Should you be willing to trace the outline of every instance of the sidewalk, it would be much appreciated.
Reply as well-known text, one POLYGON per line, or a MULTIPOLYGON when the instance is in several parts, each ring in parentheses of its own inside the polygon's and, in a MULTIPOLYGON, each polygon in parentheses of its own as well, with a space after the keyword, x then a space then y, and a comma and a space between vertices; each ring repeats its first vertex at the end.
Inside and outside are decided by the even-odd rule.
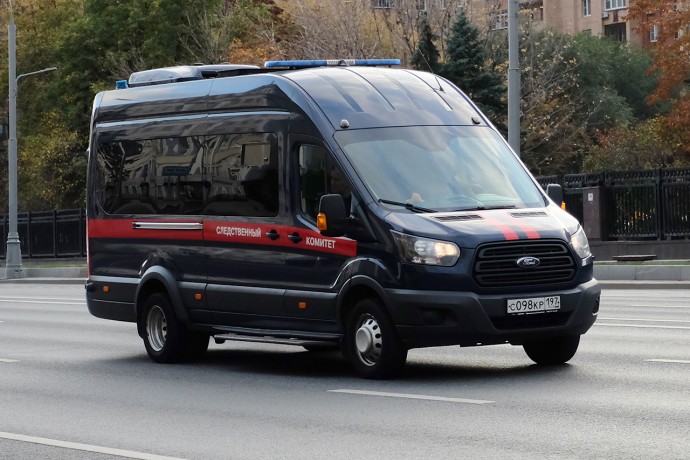
MULTIPOLYGON (((604 289, 690 289, 690 264, 686 261, 664 261, 637 264, 625 263, 596 263, 594 269, 594 274, 604 289)), ((0 264, 0 283, 41 283, 64 284, 84 284, 87 277, 86 261, 82 259, 47 259, 23 261, 22 270, 22 279, 5 279, 4 263, 0 264)))

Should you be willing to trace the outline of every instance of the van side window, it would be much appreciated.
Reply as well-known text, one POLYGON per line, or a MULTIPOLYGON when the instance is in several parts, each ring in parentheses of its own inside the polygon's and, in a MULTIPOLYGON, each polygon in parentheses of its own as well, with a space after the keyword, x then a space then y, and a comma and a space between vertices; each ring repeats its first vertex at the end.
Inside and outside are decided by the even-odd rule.
POLYGON ((98 198, 99 203, 108 214, 195 214, 201 210, 203 199, 201 171, 201 141, 197 136, 161 139, 127 140, 99 143, 97 149, 97 176, 103 184, 103 191, 98 198))
POLYGON ((278 212, 279 200, 278 155, 277 136, 272 133, 259 133, 255 134, 228 134, 208 137, 207 175, 210 181, 210 187, 204 213, 209 215, 248 216, 276 216, 278 212))
POLYGON ((318 213, 319 202, 322 195, 330 193, 339 193, 346 199, 346 207, 348 207, 351 194, 351 189, 343 173, 324 149, 314 145, 301 145, 298 150, 300 195, 301 209, 304 214, 315 220, 318 213))

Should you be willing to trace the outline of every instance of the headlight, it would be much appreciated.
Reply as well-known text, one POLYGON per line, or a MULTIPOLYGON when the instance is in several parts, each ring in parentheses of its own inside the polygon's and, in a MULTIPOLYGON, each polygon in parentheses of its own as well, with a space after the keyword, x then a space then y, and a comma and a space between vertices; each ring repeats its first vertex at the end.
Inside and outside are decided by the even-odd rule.
POLYGON ((576 253, 583 259, 589 258, 592 254, 588 242, 587 238, 584 231, 582 227, 578 227, 578 229, 571 237, 571 244, 576 253))
POLYGON ((456 263, 460 255, 460 251, 457 245, 453 243, 409 235, 394 231, 391 231, 399 250, 402 261, 410 263, 421 264, 445 266, 451 266, 456 263))

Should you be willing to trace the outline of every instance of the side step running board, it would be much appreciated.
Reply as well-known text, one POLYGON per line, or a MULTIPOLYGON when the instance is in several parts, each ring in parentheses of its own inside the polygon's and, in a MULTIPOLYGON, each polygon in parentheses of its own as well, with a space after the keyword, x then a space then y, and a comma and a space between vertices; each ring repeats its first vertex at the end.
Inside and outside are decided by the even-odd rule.
POLYGON ((325 344, 335 344, 334 340, 319 340, 295 338, 283 338, 267 336, 252 336, 233 334, 220 334, 212 336, 217 344, 221 344, 227 341, 237 341, 258 343, 277 344, 303 346, 321 346, 325 344))

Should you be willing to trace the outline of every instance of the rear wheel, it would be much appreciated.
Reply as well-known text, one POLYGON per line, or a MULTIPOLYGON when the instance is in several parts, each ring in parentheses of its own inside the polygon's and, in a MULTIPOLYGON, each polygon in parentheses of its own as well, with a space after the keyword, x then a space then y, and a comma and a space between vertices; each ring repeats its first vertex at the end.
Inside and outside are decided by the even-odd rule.
POLYGON ((209 335, 190 331, 177 319, 168 296, 162 293, 153 293, 144 303, 141 316, 144 344, 150 359, 160 363, 172 363, 200 358, 208 349, 209 335))
POLYGON ((527 355, 536 363, 540 365, 553 365, 562 364, 570 360, 575 354, 579 345, 580 335, 570 336, 557 337, 539 341, 525 343, 523 347, 527 355))
POLYGON ((407 359, 407 350, 399 339, 391 320, 380 301, 373 299, 364 299, 357 303, 348 317, 345 340, 345 352, 358 373, 364 378, 377 379, 383 379, 396 376, 401 373, 407 359))

